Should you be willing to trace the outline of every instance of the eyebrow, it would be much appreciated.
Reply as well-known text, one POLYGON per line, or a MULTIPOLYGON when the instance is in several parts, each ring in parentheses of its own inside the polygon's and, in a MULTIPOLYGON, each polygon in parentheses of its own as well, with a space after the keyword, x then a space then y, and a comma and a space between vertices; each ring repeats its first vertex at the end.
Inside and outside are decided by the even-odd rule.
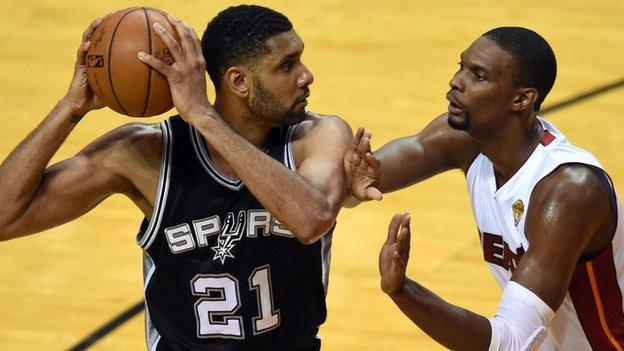
POLYGON ((474 71, 480 71, 485 73, 489 73, 490 71, 488 70, 483 66, 479 64, 475 63, 471 63, 468 65, 467 66, 464 62, 464 55, 463 51, 460 55, 460 63, 464 66, 466 66, 469 70, 474 71))
POLYGON ((291 59, 296 58, 301 56, 303 52, 303 48, 302 50, 298 50, 290 54, 284 56, 278 61, 278 65, 280 65, 287 61, 291 59))

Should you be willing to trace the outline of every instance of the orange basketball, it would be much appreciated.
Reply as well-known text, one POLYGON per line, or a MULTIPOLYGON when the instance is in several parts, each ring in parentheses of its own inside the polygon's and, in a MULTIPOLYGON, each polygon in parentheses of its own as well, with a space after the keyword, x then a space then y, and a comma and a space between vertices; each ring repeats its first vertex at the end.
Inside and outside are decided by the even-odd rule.
POLYGON ((160 24, 180 42, 177 32, 170 24, 166 17, 166 13, 156 9, 143 7, 127 8, 114 14, 101 23, 94 31, 90 39, 91 45, 86 55, 86 69, 89 85, 98 97, 110 108, 125 115, 136 117, 148 117, 166 112, 173 107, 169 86, 166 77, 139 60, 137 55, 140 50, 146 52, 170 65, 174 63, 173 57, 152 26, 156 21, 160 24))

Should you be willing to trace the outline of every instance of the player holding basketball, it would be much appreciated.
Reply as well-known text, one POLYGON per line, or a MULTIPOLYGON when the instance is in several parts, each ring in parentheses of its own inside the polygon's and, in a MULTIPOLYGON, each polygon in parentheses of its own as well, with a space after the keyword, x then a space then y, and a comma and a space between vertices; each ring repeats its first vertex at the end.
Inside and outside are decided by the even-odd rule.
POLYGON ((587 151, 572 146, 554 126, 537 115, 541 105, 555 81, 556 63, 552 49, 542 37, 528 29, 508 27, 491 30, 476 40, 461 55, 460 68, 450 81, 448 112, 435 119, 417 135, 392 141, 375 152, 374 157, 370 152, 370 134, 358 130, 345 161, 353 195, 360 200, 380 199, 382 193, 397 190, 451 169, 460 169, 465 173, 485 259, 504 292, 497 315, 490 319, 448 303, 404 275, 409 256, 410 220, 409 214, 396 214, 390 223, 387 238, 379 257, 382 288, 409 318, 436 341, 453 350, 624 350, 624 318, 622 302, 622 286, 624 282, 624 228, 620 224, 624 218, 611 181, 597 160, 587 151))
POLYGON ((141 53, 141 60, 161 71, 168 79, 175 105, 180 115, 156 125, 128 124, 102 136, 73 157, 45 169, 48 162, 83 114, 102 106, 86 84, 84 57, 89 45, 86 40, 101 20, 94 21, 84 34, 69 92, 43 121, 9 156, 0 168, 0 238, 5 240, 39 232, 83 215, 115 192, 127 195, 146 215, 136 240, 144 251, 147 339, 149 350, 318 350, 321 345, 316 333, 326 317, 325 299, 331 233, 346 190, 342 161, 352 136, 348 125, 338 118, 305 112, 313 76, 302 62, 303 43, 284 15, 259 6, 236 6, 222 12, 210 22, 200 43, 192 29, 173 17, 168 18, 182 39, 180 46, 158 24, 154 27, 168 46, 176 62, 172 67, 141 53), (205 63, 202 50, 208 63, 207 67, 217 91, 214 106, 206 98, 205 63))

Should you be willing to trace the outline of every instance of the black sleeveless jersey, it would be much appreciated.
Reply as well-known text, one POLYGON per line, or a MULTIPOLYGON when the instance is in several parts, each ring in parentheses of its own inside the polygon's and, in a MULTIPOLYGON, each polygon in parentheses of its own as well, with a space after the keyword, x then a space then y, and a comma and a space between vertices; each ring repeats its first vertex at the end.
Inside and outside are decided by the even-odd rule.
MULTIPOLYGON (((325 298, 331 241, 331 232, 312 245, 303 245, 266 210, 240 180, 226 178, 213 166, 203 138, 198 131, 177 116, 162 122, 163 150, 158 190, 151 219, 143 221, 137 240, 144 251, 144 272, 147 342, 149 351, 180 350, 317 350, 321 345, 317 336, 318 328, 326 318, 325 298)), ((291 141, 296 125, 273 129, 264 150, 267 154, 292 170, 296 167, 292 156, 291 141)))

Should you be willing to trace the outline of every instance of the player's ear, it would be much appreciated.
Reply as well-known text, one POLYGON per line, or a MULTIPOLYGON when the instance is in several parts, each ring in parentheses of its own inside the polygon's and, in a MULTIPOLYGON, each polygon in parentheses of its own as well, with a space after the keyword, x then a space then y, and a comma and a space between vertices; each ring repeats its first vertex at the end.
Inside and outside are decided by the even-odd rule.
POLYGON ((249 93, 250 79, 249 71, 242 67, 235 66, 229 68, 226 72, 224 76, 224 82, 227 86, 232 92, 240 97, 247 97, 249 93))
POLYGON ((523 111, 529 108, 532 109, 538 97, 538 91, 534 88, 520 88, 522 89, 517 89, 516 94, 513 98, 511 107, 512 111, 518 112, 523 111))

